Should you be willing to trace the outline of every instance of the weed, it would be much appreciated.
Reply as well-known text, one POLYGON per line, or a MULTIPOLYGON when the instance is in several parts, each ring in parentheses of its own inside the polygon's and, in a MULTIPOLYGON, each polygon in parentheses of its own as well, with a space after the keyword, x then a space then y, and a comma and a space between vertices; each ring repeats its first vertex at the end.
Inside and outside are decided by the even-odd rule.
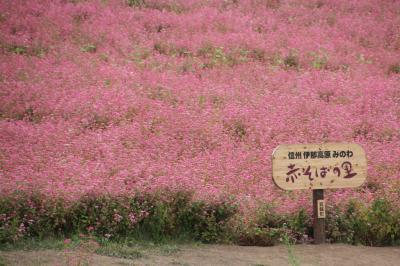
MULTIPOLYGON (((82 233, 88 234, 102 238, 117 240, 128 237, 151 240, 157 242, 165 242, 171 239, 186 238, 206 242, 216 242, 221 241, 229 235, 228 222, 237 210, 235 205, 230 202, 223 202, 219 204, 211 204, 200 201, 192 201, 191 194, 186 192, 171 193, 167 200, 162 199, 156 195, 147 195, 131 197, 85 196, 71 205, 61 200, 51 200, 42 195, 32 195, 20 194, 0 199, 0 209, 3 216, 0 225, 0 243, 6 245, 10 243, 18 243, 34 247, 35 243, 25 242, 25 239, 43 239, 53 236, 65 237, 82 233)), ((169 247, 167 252, 173 252, 174 247, 169 247)))
POLYGON ((28 48, 27 46, 17 45, 12 45, 8 48, 9 52, 14 53, 18 55, 26 55, 28 52, 28 48))
POLYGON ((102 255, 127 259, 137 259, 143 257, 143 253, 136 248, 134 247, 130 247, 116 243, 114 243, 110 242, 110 243, 105 244, 100 247, 94 251, 97 254, 102 255))
POLYGON ((84 44, 86 45, 82 46, 80 50, 83 52, 90 53, 95 53, 97 50, 97 46, 93 44, 84 44))
POLYGON ((369 207, 358 201, 350 201, 343 212, 338 208, 333 208, 328 211, 327 221, 328 237, 334 241, 355 244, 362 244, 374 246, 391 245, 398 243, 400 236, 399 232, 400 224, 400 213, 393 210, 390 202, 384 199, 377 199, 369 207))
POLYGON ((109 118, 106 117, 101 115, 95 114, 83 125, 83 128, 93 130, 100 130, 105 129, 109 126, 110 122, 109 118))
POLYGON ((1 256, 0 257, 0 266, 4 266, 8 265, 8 264, 5 259, 1 256))
POLYGON ((295 244, 296 240, 297 239, 293 239, 286 233, 285 232, 282 236, 282 240, 287 249, 288 253, 288 256, 289 264, 293 266, 299 266, 300 264, 298 259, 295 255, 293 251, 293 245, 295 244))
POLYGON ((390 74, 400 74, 400 64, 392 64, 394 65, 390 65, 388 72, 390 74))
POLYGON ((326 55, 322 53, 311 52, 310 54, 312 58, 312 59, 311 63, 313 68, 320 70, 322 69, 326 69, 327 67, 328 59, 327 55, 326 55))
POLYGON ((145 4, 145 0, 127 0, 127 2, 128 6, 133 7, 141 7, 145 6, 146 2, 145 4))
POLYGON ((243 121, 239 120, 232 120, 234 121, 227 122, 226 121, 224 126, 226 131, 226 132, 232 136, 236 141, 243 141, 248 134, 248 128, 246 124, 243 121))
POLYGON ((299 66, 299 61, 297 56, 292 54, 291 54, 287 56, 286 56, 283 61, 284 65, 288 68, 292 68, 297 69, 299 66))

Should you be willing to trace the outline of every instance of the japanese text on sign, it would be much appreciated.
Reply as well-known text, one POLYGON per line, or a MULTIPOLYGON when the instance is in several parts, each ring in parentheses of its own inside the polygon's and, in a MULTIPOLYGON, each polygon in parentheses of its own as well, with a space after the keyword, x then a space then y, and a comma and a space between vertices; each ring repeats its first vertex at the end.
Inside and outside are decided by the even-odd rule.
POLYGON ((349 158, 353 157, 353 153, 350 149, 346 151, 314 151, 294 152, 288 152, 288 158, 291 159, 311 159, 332 158, 349 158))
POLYGON ((346 161, 341 164, 341 167, 324 166, 317 168, 313 168, 309 165, 305 168, 296 168, 296 164, 289 164, 288 167, 289 171, 286 174, 286 182, 290 181, 294 183, 297 178, 302 175, 307 176, 310 181, 313 181, 314 179, 319 177, 324 178, 330 173, 337 177, 352 178, 358 174, 353 171, 351 162, 346 161))

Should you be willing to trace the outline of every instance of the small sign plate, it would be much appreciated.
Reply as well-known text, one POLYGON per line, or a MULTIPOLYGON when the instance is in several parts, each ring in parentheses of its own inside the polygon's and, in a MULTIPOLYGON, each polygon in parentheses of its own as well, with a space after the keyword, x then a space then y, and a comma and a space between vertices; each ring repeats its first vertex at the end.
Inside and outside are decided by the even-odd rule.
POLYGON ((325 205, 325 201, 323 200, 317 200, 318 214, 318 218, 326 218, 325 205))

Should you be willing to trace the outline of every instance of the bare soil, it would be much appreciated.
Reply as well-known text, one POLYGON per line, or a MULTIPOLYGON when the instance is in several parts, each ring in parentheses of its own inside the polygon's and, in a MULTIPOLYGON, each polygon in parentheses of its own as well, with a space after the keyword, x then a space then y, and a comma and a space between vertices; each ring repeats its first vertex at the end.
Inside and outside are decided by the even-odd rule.
MULTIPOLYGON (((205 245, 195 246, 188 245, 181 246, 175 251, 168 254, 158 252, 154 250, 148 250, 143 253, 143 257, 136 259, 124 259, 105 256, 101 256, 89 251, 70 250, 56 251, 52 250, 30 251, 1 251, 0 255, 6 265, 125 265, 239 265, 249 265, 253 266, 270 265, 290 265, 290 260, 287 247, 283 245, 268 247, 248 247, 224 245, 205 245)), ((292 247, 294 257, 299 265, 318 265, 325 266, 334 265, 345 266, 370 265, 389 266, 400 265, 400 247, 376 247, 354 246, 340 244, 308 245, 296 245, 292 247)))

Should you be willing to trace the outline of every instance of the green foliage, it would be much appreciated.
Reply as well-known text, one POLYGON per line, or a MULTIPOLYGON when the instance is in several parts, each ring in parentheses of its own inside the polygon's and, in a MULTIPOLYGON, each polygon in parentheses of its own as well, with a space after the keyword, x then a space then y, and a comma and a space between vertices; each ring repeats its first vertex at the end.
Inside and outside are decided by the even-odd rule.
POLYGON ((367 206, 358 201, 350 201, 343 212, 338 208, 329 209, 327 220, 328 238, 332 238, 332 241, 349 243, 354 244, 361 244, 374 246, 391 245, 400 243, 400 212, 395 210, 390 202, 384 199, 377 199, 369 206, 367 206))
POLYGON ((147 97, 153 100, 157 100, 166 102, 174 106, 178 103, 178 100, 174 95, 171 90, 162 86, 154 86, 156 87, 151 87, 149 88, 147 93, 147 97))
POLYGON ((173 210, 172 210, 170 205, 163 202, 160 202, 155 204, 151 211, 151 214, 148 219, 144 220, 141 226, 141 231, 148 236, 149 239, 152 239, 157 242, 161 242, 165 240, 173 231, 176 227, 175 222, 173 210))
POLYGON ((312 223, 311 218, 308 214, 305 209, 299 209, 301 210, 297 212, 290 216, 289 215, 288 224, 288 228, 293 236, 298 240, 303 239, 301 238, 305 235, 310 235, 312 223))
MULTIPOLYGON (((283 215, 276 212, 269 206, 265 206, 258 211, 254 223, 247 224, 233 223, 233 218, 237 213, 237 206, 230 200, 213 203, 193 200, 190 192, 164 192, 160 194, 125 196, 88 195, 72 203, 38 194, 15 193, 0 199, 0 243, 3 247, 9 243, 22 243, 28 239, 43 239, 54 237, 64 238, 81 234, 94 236, 107 241, 114 240, 119 241, 127 238, 153 241, 158 243, 176 239, 200 241, 206 243, 224 242, 232 240, 241 245, 250 245, 269 246, 289 238, 294 243, 312 235, 311 218, 305 210, 283 215)), ((400 212, 386 199, 377 199, 369 205, 356 201, 349 202, 344 208, 332 207, 328 209, 327 220, 327 238, 334 242, 340 242, 378 246, 400 244, 400 212)), ((97 252, 110 254, 118 248, 110 245, 97 252)), ((115 256, 138 256, 126 249, 126 254, 115 254, 115 256)))
POLYGON ((283 62, 286 68, 292 68, 297 69, 299 66, 299 61, 297 56, 293 54, 290 54, 284 58, 283 62))
POLYGON ((229 227, 228 223, 229 221, 237 211, 237 209, 235 205, 229 202, 225 202, 217 204, 207 204, 204 202, 196 202, 186 211, 182 213, 179 219, 185 226, 187 234, 191 232, 193 239, 208 243, 218 242, 228 238, 229 227))
POLYGON ((390 75, 391 74, 400 74, 400 64, 394 64, 390 66, 388 71, 390 75))
POLYGON ((225 130, 233 139, 237 141, 241 141, 245 139, 245 138, 248 134, 248 128, 246 124, 242 121, 237 119, 234 120, 225 122, 224 125, 225 130))
POLYGON ((300 264, 297 257, 295 255, 293 251, 293 246, 296 242, 296 239, 292 239, 289 235, 285 233, 282 237, 282 241, 285 245, 288 251, 288 256, 289 264, 293 266, 299 266, 300 264))
POLYGON ((145 0, 127 0, 127 2, 128 6, 133 7, 141 7, 145 5, 145 0))
MULTIPOLYGON (((326 221, 327 225, 327 238, 334 242, 343 242, 353 244, 359 244, 375 246, 394 245, 400 243, 400 213, 387 199, 377 199, 368 206, 356 200, 350 201, 344 209, 337 206, 329 208, 326 221)), ((254 223, 246 227, 239 229, 239 233, 237 239, 237 243, 243 245, 261 245, 259 246, 272 245, 278 242, 278 239, 285 241, 285 238, 289 238, 295 242, 302 241, 304 237, 312 236, 312 223, 311 218, 307 212, 303 209, 295 213, 288 215, 284 215, 274 212, 270 206, 265 206, 258 211, 257 217, 254 223)))
POLYGON ((256 61, 265 62, 266 58, 265 51, 260 48, 250 48, 240 47, 228 49, 212 45, 213 44, 206 43, 195 52, 194 52, 183 46, 178 46, 170 43, 160 42, 156 42, 153 46, 153 50, 160 54, 175 57, 183 57, 187 59, 186 63, 184 64, 182 72, 186 72, 194 65, 200 64, 203 69, 212 69, 216 67, 223 66, 233 67, 239 64, 251 61, 256 61))
POLYGON ((97 46, 93 44, 86 44, 82 46, 80 50, 83 52, 91 53, 95 53, 97 50, 97 46))
POLYGON ((236 241, 239 245, 248 246, 272 246, 279 242, 280 233, 278 229, 272 228, 263 228, 251 226, 241 231, 236 241))
POLYGON ((105 129, 109 126, 110 122, 110 119, 107 117, 102 115, 96 114, 94 114, 83 126, 83 128, 93 130, 105 129))
POLYGON ((39 113, 35 111, 32 107, 29 107, 24 110, 24 111, 11 115, 11 119, 12 118, 16 120, 22 120, 34 123, 39 123, 42 119, 43 118, 42 114, 39 113))
POLYGON ((325 53, 321 53, 311 52, 310 55, 312 57, 312 61, 311 63, 313 67, 314 68, 319 70, 324 69, 328 68, 327 67, 328 62, 328 58, 326 54, 325 53))
POLYGON ((9 264, 5 262, 7 261, 2 257, 0 255, 0 266, 5 266, 9 264))
POLYGON ((14 44, 5 44, 1 45, 0 43, 0 48, 4 48, 6 52, 13 53, 19 55, 30 56, 34 56, 42 58, 43 57, 48 53, 49 49, 41 44, 40 43, 36 43, 35 45, 29 46, 14 44))
POLYGON ((11 251, 20 250, 29 251, 49 249, 52 250, 61 250, 67 247, 70 248, 74 248, 79 245, 79 240, 71 241, 71 243, 67 244, 64 243, 64 239, 60 237, 48 237, 40 239, 36 237, 21 239, 16 242, 8 243, 1 243, 0 247, 2 251, 11 251))
POLYGON ((52 236, 58 234, 64 230, 65 220, 65 211, 63 201, 52 199, 45 200, 42 196, 35 194, 29 196, 23 193, 18 193, 8 198, 2 198, 0 201, 0 212, 3 218, 0 222, 0 243, 5 242, 14 242, 25 236, 34 237, 52 236))
POLYGON ((104 244, 95 251, 97 254, 106 256, 122 258, 127 259, 137 259, 143 257, 143 253, 135 247, 130 247, 122 244, 111 242, 107 242, 109 243, 104 244))
POLYGON ((179 193, 169 202, 160 202, 154 206, 148 219, 144 220, 141 226, 141 232, 149 235, 151 240, 162 241, 167 238, 184 237, 207 243, 211 243, 221 241, 226 237, 229 230, 227 226, 228 222, 237 211, 236 206, 231 203, 209 204, 202 201, 192 202, 190 194, 184 193, 179 193))
POLYGON ((246 61, 247 57, 248 51, 244 50, 238 50, 240 51, 232 50, 228 50, 223 47, 216 47, 210 44, 204 44, 197 52, 197 56, 203 58, 204 62, 201 68, 211 69, 217 66, 223 66, 223 65, 232 67, 240 63, 240 61, 246 61))
POLYGON ((179 14, 185 11, 185 7, 181 5, 174 1, 156 1, 136 0, 126 0, 127 5, 131 7, 137 8, 141 8, 156 9, 154 10, 173 12, 179 14))
POLYGON ((149 58, 150 54, 151 54, 149 50, 145 48, 141 47, 137 47, 133 52, 129 54, 129 59, 136 63, 136 64, 140 65, 144 64, 145 60, 149 58))
POLYGON ((9 52, 10 52, 20 55, 26 55, 28 52, 28 48, 27 46, 17 45, 12 45, 8 48, 9 52))
POLYGON ((279 0, 264 0, 265 2, 265 6, 268 8, 274 9, 278 9, 280 7, 281 3, 281 1, 279 0))
POLYGON ((251 49, 248 54, 249 54, 249 57, 255 59, 253 60, 264 62, 266 59, 265 50, 264 50, 260 48, 253 48, 255 49, 251 49))
POLYGON ((5 22, 7 18, 6 14, 2 13, 0 13, 0 23, 5 22))
POLYGON ((289 215, 284 215, 276 213, 269 205, 267 205, 258 210, 257 217, 254 224, 247 226, 243 229, 240 229, 239 235, 237 241, 239 245, 271 246, 281 241, 286 241, 288 239, 294 243, 302 239, 304 235, 307 235, 310 231, 311 225, 311 221, 306 211, 302 208, 299 212, 289 215))
POLYGON ((185 238, 205 242, 214 242, 221 241, 228 236, 229 227, 227 225, 229 221, 237 211, 236 206, 229 201, 223 202, 217 204, 200 201, 193 201, 191 193, 184 192, 170 193, 166 192, 166 195, 137 195, 132 197, 124 196, 114 197, 103 195, 88 195, 72 203, 68 203, 60 199, 50 199, 42 195, 30 195, 19 193, 0 199, 0 243, 14 243, 29 237, 41 239, 52 236, 67 237, 83 233, 106 239, 122 239, 129 237, 140 239, 146 239, 157 242, 162 242, 169 239, 185 238))
POLYGON ((160 42, 158 42, 154 44, 153 49, 159 53, 162 54, 167 55, 169 52, 169 48, 167 44, 160 42))

